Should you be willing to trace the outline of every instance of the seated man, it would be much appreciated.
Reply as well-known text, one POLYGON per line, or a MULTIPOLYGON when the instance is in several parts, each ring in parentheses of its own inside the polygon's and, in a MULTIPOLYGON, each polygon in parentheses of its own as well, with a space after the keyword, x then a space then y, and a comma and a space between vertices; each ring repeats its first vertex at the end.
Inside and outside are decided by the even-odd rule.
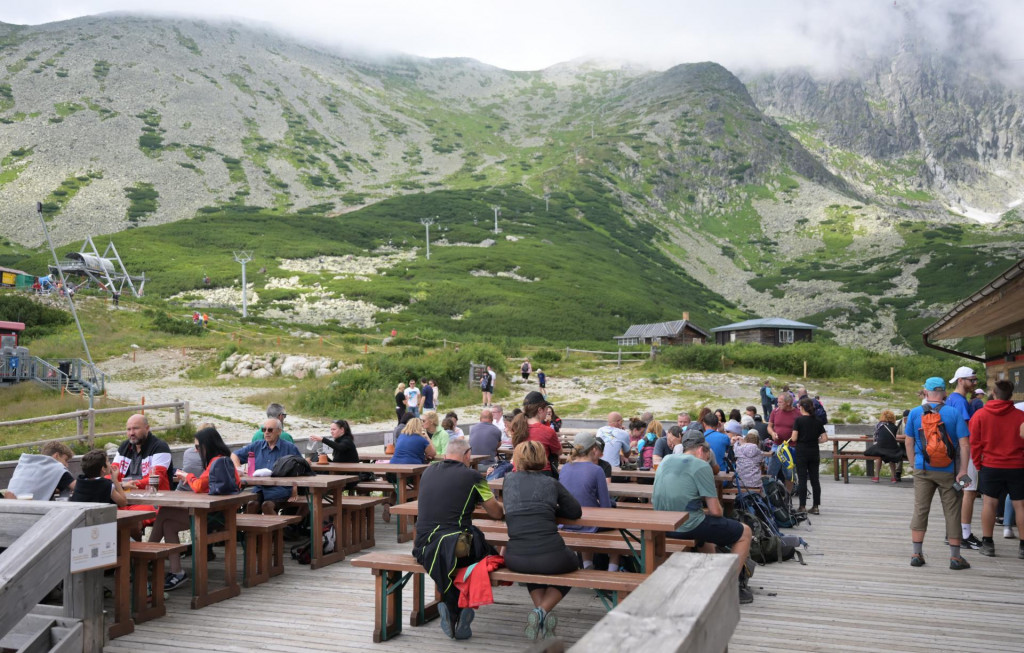
POLYGON ((73 451, 65 444, 54 440, 43 445, 40 454, 21 454, 8 487, 10 498, 31 496, 33 500, 50 501, 54 496, 74 489, 75 480, 67 469, 67 465, 74 456, 73 451))
POLYGON ((484 471, 491 465, 496 463, 497 450, 501 444, 502 436, 501 430, 492 423, 492 414, 490 410, 485 409, 480 414, 479 422, 470 427, 469 438, 473 450, 478 454, 488 456, 477 469, 484 471))
MULTIPOLYGON (((281 424, 282 430, 280 435, 280 439, 290 443, 294 443, 293 437, 288 433, 283 430, 284 421, 287 415, 283 406, 278 403, 270 403, 266 411, 266 415, 268 419, 277 419, 281 424)), ((251 438, 251 442, 256 442, 264 437, 262 429, 257 429, 251 438)))
MULTIPOLYGON (((231 453, 232 461, 241 474, 247 473, 246 468, 249 452, 255 453, 255 469, 272 469, 277 461, 288 455, 302 456, 294 444, 281 439, 282 428, 280 420, 274 418, 268 418, 261 429, 264 439, 257 440, 231 453)), ((259 486, 256 494, 261 495, 262 511, 266 514, 272 514, 276 512, 281 502, 287 502, 294 489, 282 486, 259 486)))
POLYGON ((716 545, 727 547, 740 558, 739 597, 741 603, 751 603, 754 597, 747 585, 745 563, 750 547, 752 536, 751 528, 741 522, 723 517, 722 507, 718 497, 713 474, 709 461, 713 454, 702 436, 691 431, 687 433, 682 442, 683 454, 667 456, 663 459, 656 474, 653 491, 653 503, 655 510, 684 511, 689 513, 687 521, 682 524, 680 531, 669 533, 669 537, 694 540, 699 551, 714 554, 716 545), (702 509, 702 502, 707 504, 707 515, 702 509))
POLYGON ((495 552, 487 543, 483 533, 472 525, 472 514, 477 503, 481 503, 491 519, 502 519, 504 514, 501 504, 495 499, 485 479, 470 467, 471 451, 468 439, 462 436, 449 440, 444 460, 429 467, 423 474, 420 482, 419 505, 413 554, 424 567, 442 593, 443 600, 439 605, 442 632, 452 639, 468 639, 471 635, 470 625, 476 613, 471 608, 460 609, 458 605, 460 592, 453 584, 457 569, 468 566, 495 552), (465 533, 470 533, 471 540, 465 550, 465 533))

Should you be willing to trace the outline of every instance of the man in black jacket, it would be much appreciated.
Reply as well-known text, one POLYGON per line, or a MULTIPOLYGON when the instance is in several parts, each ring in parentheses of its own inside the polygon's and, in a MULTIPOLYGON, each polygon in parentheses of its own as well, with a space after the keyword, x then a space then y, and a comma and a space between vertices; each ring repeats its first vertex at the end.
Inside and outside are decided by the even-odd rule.
POLYGON ((482 475, 470 467, 470 444, 466 437, 457 437, 449 440, 444 459, 441 463, 430 466, 420 480, 419 505, 413 554, 424 567, 442 594, 443 599, 439 606, 441 626, 445 634, 453 639, 468 639, 471 635, 470 625, 475 614, 474 609, 459 609, 459 591, 453 583, 457 569, 468 566, 495 552, 486 541, 483 533, 472 525, 472 512, 480 502, 491 519, 503 519, 504 512, 482 475))

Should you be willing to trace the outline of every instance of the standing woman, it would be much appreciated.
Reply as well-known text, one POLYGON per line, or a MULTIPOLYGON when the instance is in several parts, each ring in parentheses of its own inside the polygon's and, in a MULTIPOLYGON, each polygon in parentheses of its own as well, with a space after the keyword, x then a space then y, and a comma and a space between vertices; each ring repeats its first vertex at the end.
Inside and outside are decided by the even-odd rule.
POLYGON ((397 385, 395 397, 396 407, 396 414, 399 421, 401 420, 407 409, 407 400, 405 394, 406 385, 402 381, 397 385))
POLYGON ((797 494, 800 512, 806 509, 807 485, 810 481, 813 493, 813 506, 808 512, 815 515, 819 514, 821 491, 819 476, 820 455, 819 444, 827 441, 827 435, 823 426, 814 414, 814 406, 810 398, 804 396, 799 403, 800 416, 796 418, 789 441, 791 446, 795 445, 793 452, 795 471, 798 476, 797 494))
MULTIPOLYGON (((528 441, 517 446, 514 452, 514 464, 517 471, 505 477, 502 493, 509 539, 505 554, 505 566, 513 571, 538 574, 560 574, 575 571, 578 567, 576 554, 567 547, 557 528, 556 518, 579 519, 583 514, 579 503, 565 487, 543 471, 547 463, 546 449, 540 442, 528 441)), ((535 607, 528 616, 525 632, 528 639, 554 636, 558 619, 550 612, 568 592, 570 587, 528 583, 527 588, 535 607)))

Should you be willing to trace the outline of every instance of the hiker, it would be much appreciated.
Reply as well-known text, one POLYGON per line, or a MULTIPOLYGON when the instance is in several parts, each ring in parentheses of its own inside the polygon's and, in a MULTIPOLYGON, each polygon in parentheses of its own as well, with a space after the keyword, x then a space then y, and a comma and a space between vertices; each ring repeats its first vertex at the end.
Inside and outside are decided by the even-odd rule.
POLYGON ((821 501, 821 488, 819 478, 820 454, 819 445, 827 441, 827 436, 824 427, 815 415, 815 407, 811 399, 805 396, 799 402, 800 417, 795 420, 789 443, 794 447, 794 461, 798 478, 797 493, 800 513, 806 509, 807 487, 809 482, 813 492, 813 504, 808 513, 818 515, 821 501))
MULTIPOLYGON (((894 412, 887 409, 882 411, 879 422, 875 426, 873 441, 865 450, 865 456, 879 456, 883 462, 890 464, 891 470, 891 483, 895 484, 901 482, 902 470, 902 464, 905 457, 904 447, 898 442, 897 437, 898 429, 894 412)), ((875 474, 872 479, 873 484, 879 482, 879 475, 875 474)), ((874 461, 868 461, 869 465, 874 461)))

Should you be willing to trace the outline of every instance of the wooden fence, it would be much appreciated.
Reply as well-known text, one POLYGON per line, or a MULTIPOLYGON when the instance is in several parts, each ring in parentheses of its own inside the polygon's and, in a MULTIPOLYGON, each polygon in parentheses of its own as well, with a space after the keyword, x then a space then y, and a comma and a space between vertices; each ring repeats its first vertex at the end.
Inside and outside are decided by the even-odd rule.
POLYGON ((188 401, 176 400, 171 402, 155 404, 144 404, 98 409, 88 409, 48 416, 1 422, 0 427, 12 427, 74 419, 76 423, 76 435, 72 436, 0 446, 0 451, 35 447, 51 441, 85 441, 91 448, 95 438, 119 435, 124 435, 124 430, 98 433, 95 430, 95 416, 100 414, 123 413, 135 413, 147 410, 174 409, 174 423, 170 425, 150 427, 152 431, 164 431, 176 428, 190 421, 190 407, 188 401))
POLYGON ((605 356, 613 356, 616 358, 601 358, 596 361, 600 363, 615 363, 620 367, 623 362, 623 356, 627 357, 626 362, 643 362, 642 360, 636 359, 629 359, 630 356, 647 357, 651 360, 655 359, 658 349, 653 345, 648 352, 623 351, 620 347, 617 352, 585 350, 573 349, 566 346, 566 360, 568 360, 572 352, 578 353, 593 354, 605 356))

